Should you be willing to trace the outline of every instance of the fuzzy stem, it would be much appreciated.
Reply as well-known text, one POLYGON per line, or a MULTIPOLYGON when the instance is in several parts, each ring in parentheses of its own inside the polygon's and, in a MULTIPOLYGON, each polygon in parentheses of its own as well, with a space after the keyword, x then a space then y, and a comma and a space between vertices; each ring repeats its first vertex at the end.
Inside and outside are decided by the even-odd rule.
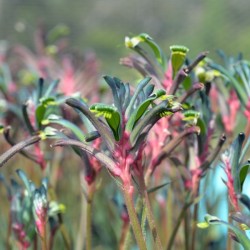
POLYGON ((188 208, 192 203, 186 203, 183 207, 181 212, 179 216, 176 225, 175 223, 175 227, 170 237, 170 239, 168 245, 166 249, 169 250, 171 250, 173 246, 176 235, 178 231, 180 225, 186 213, 186 211, 188 208))
MULTIPOLYGON (((232 207, 230 200, 228 198, 228 212, 229 210, 228 215, 228 223, 232 223, 232 222, 231 215, 230 217, 231 211, 229 211, 233 208, 232 207)), ((225 249, 229 250, 233 249, 232 246, 232 242, 231 237, 227 237, 227 248, 225 249)))
POLYGON ((85 229, 86 230, 85 226, 86 210, 86 204, 87 202, 83 195, 82 197, 81 195, 81 209, 80 220, 80 224, 78 230, 76 245, 76 250, 82 250, 84 248, 85 238, 86 237, 82 237, 82 235, 86 235, 85 229))
POLYGON ((131 225, 129 225, 129 227, 127 231, 125 236, 124 245, 123 245, 121 250, 127 250, 131 249, 132 237, 131 225))
POLYGON ((38 248, 37 235, 37 233, 34 237, 34 239, 33 243, 34 241, 33 246, 33 250, 37 250, 38 248))
POLYGON ((155 222, 153 214, 149 200, 147 191, 145 191, 145 198, 146 212, 149 225, 150 228, 152 233, 153 239, 156 244, 158 250, 159 250, 163 249, 159 235, 157 231, 155 222))
POLYGON ((91 225, 92 219, 91 221, 92 213, 92 203, 93 202, 89 201, 87 203, 87 207, 86 224, 86 250, 91 250, 92 248, 92 235, 91 230, 92 232, 91 228, 92 229, 91 225))
POLYGON ((166 245, 170 238, 170 234, 169 230, 173 228, 173 221, 174 215, 173 202, 174 192, 171 191, 174 191, 170 189, 168 192, 168 195, 166 203, 166 207, 165 214, 167 211, 166 218, 167 216, 167 221, 164 232, 165 234, 165 239, 163 238, 164 239, 163 244, 166 245))
POLYGON ((185 244, 185 250, 189 250, 189 228, 190 222, 189 218, 190 214, 188 213, 185 214, 184 223, 184 228, 185 244))
POLYGON ((10 240, 11 232, 12 217, 11 216, 11 210, 9 211, 8 222, 8 227, 6 241, 6 248, 7 250, 11 250, 10 240))
MULTIPOLYGON (((131 223, 129 227, 129 228, 126 234, 126 237, 124 245, 124 249, 127 250, 131 248, 130 246, 132 241, 131 225, 131 223)), ((137 197, 135 209, 137 214, 140 214, 142 210, 143 204, 142 197, 140 196, 138 197, 137 197)))
POLYGON ((141 185, 143 198, 144 200, 144 206, 145 206, 148 223, 152 234, 153 240, 157 250, 159 250, 163 249, 162 246, 160 238, 156 228, 156 226, 153 214, 151 206, 149 199, 148 193, 145 185, 144 178, 142 178, 141 185))
POLYGON ((129 232, 129 222, 125 220, 123 224, 122 229, 121 235, 119 243, 119 250, 125 250, 126 248, 126 239, 129 232))
MULTIPOLYGON (((196 227, 197 229, 196 223, 198 215, 198 213, 199 203, 197 203, 196 205, 195 203, 193 219, 194 222, 192 226, 192 235, 191 250, 195 250, 196 236, 196 227)), ((199 194, 198 193, 196 197, 198 197, 199 194)))
POLYGON ((64 224, 61 224, 60 228, 62 236, 63 236, 64 241, 66 248, 66 249, 70 250, 71 249, 70 244, 70 239, 68 234, 66 230, 66 228, 64 224))
POLYGON ((44 225, 44 234, 42 239, 41 237, 42 250, 47 250, 47 243, 46 230, 47 232, 46 227, 46 223, 44 223, 43 227, 44 225))
POLYGON ((131 225, 134 233, 135 238, 137 242, 138 246, 140 250, 145 250, 147 249, 144 237, 143 236, 139 221, 136 213, 135 208, 133 203, 132 194, 129 189, 129 188, 124 187, 126 188, 122 189, 125 202, 129 216, 131 225))
POLYGON ((52 232, 49 238, 49 250, 52 250, 53 249, 54 239, 55 234, 53 233, 52 232))
POLYGON ((148 237, 147 236, 146 228, 147 218, 145 203, 145 200, 143 199, 142 207, 141 212, 142 216, 141 214, 141 226, 144 238, 148 237))
POLYGON ((91 250, 92 248, 92 215, 93 203, 93 199, 95 191, 95 182, 89 186, 87 198, 86 216, 86 250, 91 250))

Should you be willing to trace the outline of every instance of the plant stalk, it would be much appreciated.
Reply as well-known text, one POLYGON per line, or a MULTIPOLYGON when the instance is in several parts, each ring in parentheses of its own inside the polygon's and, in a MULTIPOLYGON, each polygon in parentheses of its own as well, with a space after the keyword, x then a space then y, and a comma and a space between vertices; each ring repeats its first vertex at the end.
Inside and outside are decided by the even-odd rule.
POLYGON ((173 246, 174 241, 180 225, 186 213, 186 211, 192 203, 190 202, 191 203, 186 203, 182 209, 182 210, 179 216, 176 225, 175 223, 175 227, 170 237, 170 239, 168 245, 166 249, 169 250, 171 250, 173 246))
POLYGON ((162 244, 158 233, 157 230, 153 214, 151 206, 149 199, 148 193, 145 185, 144 178, 143 179, 141 184, 143 192, 144 193, 142 193, 144 201, 148 223, 152 234, 153 240, 157 250, 159 250, 163 249, 162 246, 162 244))
POLYGON ((132 198, 132 194, 129 190, 129 189, 125 187, 126 188, 122 189, 125 202, 129 216, 131 225, 133 230, 136 241, 140 250, 147 250, 146 244, 143 235, 140 225, 135 209, 132 198))
POLYGON ((87 198, 86 215, 86 250, 91 250, 92 248, 92 216, 93 202, 93 198, 95 191, 95 182, 89 186, 89 188, 87 198))
POLYGON ((119 250, 126 250, 126 241, 127 235, 129 232, 129 223, 128 221, 124 221, 123 223, 121 235, 119 243, 119 250))
POLYGON ((11 210, 9 210, 8 223, 7 235, 6 240, 6 248, 7 250, 11 250, 10 240, 11 232, 12 217, 11 216, 11 210))
POLYGON ((42 250, 47 250, 47 239, 46 235, 47 231, 46 233, 47 229, 46 231, 46 223, 44 223, 43 227, 44 225, 44 234, 42 238, 41 239, 42 250))
POLYGON ((78 230, 76 245, 76 250, 82 250, 84 247, 85 242, 85 238, 81 236, 86 234, 85 230, 86 230, 85 222, 86 214, 86 200, 84 196, 81 196, 81 207, 80 224, 78 230))
POLYGON ((188 213, 185 214, 184 223, 184 228, 185 244, 185 250, 189 250, 189 228, 190 222, 189 218, 190 214, 188 213))
MULTIPOLYGON (((198 215, 198 213, 199 203, 197 203, 196 205, 195 203, 194 210, 193 220, 192 231, 192 239, 191 246, 191 250, 195 250, 196 236, 196 223, 198 215)), ((199 195, 195 196, 198 197, 198 196, 199 195)))

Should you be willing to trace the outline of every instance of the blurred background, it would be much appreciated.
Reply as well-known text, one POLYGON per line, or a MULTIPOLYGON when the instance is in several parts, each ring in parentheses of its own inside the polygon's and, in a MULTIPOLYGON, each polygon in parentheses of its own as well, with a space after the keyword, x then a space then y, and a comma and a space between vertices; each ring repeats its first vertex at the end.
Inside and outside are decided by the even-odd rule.
POLYGON ((189 47, 191 58, 201 51, 206 50, 210 51, 210 56, 214 57, 216 49, 223 49, 228 55, 235 55, 241 51, 249 59, 250 22, 249 11, 249 0, 210 0, 206 1, 192 0, 177 1, 173 0, 132 0, 128 1, 114 0, 84 0, 74 0, 70 1, 64 0, 0 0, 0 40, 7 39, 11 44, 22 43, 30 47, 34 46, 33 39, 33 34, 39 24, 43 24, 48 30, 59 24, 66 24, 70 30, 70 38, 71 48, 76 47, 84 52, 92 50, 96 53, 101 62, 101 71, 106 74, 119 75, 124 73, 118 65, 119 58, 123 56, 124 44, 124 37, 128 35, 136 35, 142 32, 149 33, 167 53, 171 44, 182 44, 189 47))

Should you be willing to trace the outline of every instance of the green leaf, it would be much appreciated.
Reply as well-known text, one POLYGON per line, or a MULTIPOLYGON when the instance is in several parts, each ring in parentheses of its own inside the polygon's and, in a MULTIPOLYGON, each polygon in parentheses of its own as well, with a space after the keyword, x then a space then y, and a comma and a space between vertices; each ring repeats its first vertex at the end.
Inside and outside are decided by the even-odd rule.
POLYGON ((139 83, 134 93, 126 110, 125 117, 128 118, 129 118, 131 114, 133 111, 134 105, 138 96, 143 89, 148 84, 151 79, 150 77, 147 77, 145 78, 139 82, 139 83))
POLYGON ((188 91, 192 86, 192 80, 190 76, 188 75, 184 80, 182 83, 183 86, 186 91, 188 91))
POLYGON ((46 126, 44 130, 40 133, 40 137, 41 135, 42 139, 45 139, 49 137, 50 138, 59 139, 63 138, 67 138, 67 136, 63 133, 52 127, 48 126, 46 126))
POLYGON ((110 87, 111 88, 114 100, 114 103, 116 107, 117 107, 120 112, 121 110, 121 104, 118 92, 118 87, 121 83, 122 84, 120 80, 118 78, 114 78, 109 76, 104 76, 104 78, 107 83, 110 87))
POLYGON ((245 141, 243 149, 242 147, 241 157, 240 155, 240 160, 239 161, 241 162, 245 156, 245 155, 250 147, 250 135, 246 141, 245 141))
POLYGON ((167 93, 163 90, 159 90, 157 91, 142 103, 140 105, 132 114, 129 119, 127 123, 126 130, 128 131, 132 131, 133 128, 137 122, 145 113, 150 104, 152 104, 153 101, 161 97, 167 93))
POLYGON ((164 183, 155 187, 151 188, 147 190, 148 193, 152 193, 157 191, 162 188, 170 184, 172 182, 167 182, 165 183, 164 183))
POLYGON ((37 105, 39 102, 41 97, 42 97, 44 86, 44 79, 43 78, 39 78, 37 90, 37 105))
POLYGON ((245 106, 248 100, 248 97, 245 90, 244 89, 234 76, 232 76, 232 74, 230 72, 220 65, 217 64, 210 61, 209 60, 208 66, 218 71, 228 79, 235 89, 240 100, 245 106))
POLYGON ((165 57, 160 47, 148 34, 144 33, 140 34, 139 36, 142 40, 144 42, 149 45, 152 50, 154 52, 154 56, 155 54, 157 60, 161 66, 165 69, 166 64, 165 57))
POLYGON ((0 124, 0 134, 2 134, 4 130, 4 126, 0 124))
POLYGON ((206 125, 203 119, 199 118, 198 117, 197 124, 197 125, 200 129, 200 134, 202 135, 206 135, 206 130, 207 132, 206 125))
POLYGON ((56 115, 52 114, 53 115, 48 115, 50 116, 46 119, 48 120, 43 120, 42 123, 44 126, 47 122, 49 123, 53 123, 58 124, 62 126, 71 130, 77 138, 81 141, 85 141, 85 137, 81 129, 77 126, 71 122, 60 117, 56 115))
POLYGON ((111 152, 113 152, 115 147, 115 143, 113 138, 112 135, 106 126, 105 126, 96 118, 94 114, 93 115, 87 106, 87 105, 78 100, 73 98, 70 98, 66 100, 66 104, 78 110, 89 119, 89 120, 100 134, 102 138, 106 144, 108 148, 111 152))
POLYGON ((111 129, 116 140, 117 141, 119 141, 120 123, 121 118, 120 117, 120 113, 118 112, 116 107, 111 106, 99 103, 90 106, 90 111, 96 113, 97 116, 104 116, 108 124, 111 129))
POLYGON ((122 106, 124 111, 125 109, 126 111, 126 109, 128 106, 129 105, 131 96, 130 95, 130 90, 129 83, 127 83, 123 86, 125 87, 125 92, 123 106, 122 106))
POLYGON ((246 206, 249 211, 250 211, 250 199, 247 195, 243 194, 241 194, 239 198, 240 202, 246 206))
POLYGON ((140 43, 146 43, 152 50, 157 60, 161 66, 165 69, 166 63, 165 57, 160 47, 149 35, 145 33, 142 33, 137 36, 131 38, 127 37, 125 39, 125 44, 128 48, 136 50, 136 49, 140 43))
POLYGON ((49 85, 46 91, 43 96, 43 98, 47 98, 52 95, 53 92, 57 87, 60 81, 58 80, 54 80, 56 81, 52 81, 49 85))
POLYGON ((242 193, 239 197, 240 202, 246 206, 246 209, 247 207, 250 212, 250 199, 247 195, 243 194, 242 193))
POLYGON ((52 43, 57 42, 55 41, 62 37, 69 35, 70 31, 69 27, 63 24, 59 24, 57 25, 48 32, 47 39, 48 39, 50 43, 52 43))
POLYGON ((30 185, 30 182, 31 184, 30 179, 29 181, 25 173, 21 169, 17 169, 16 171, 18 175, 23 182, 30 196, 32 195, 30 185))
POLYGON ((43 105, 46 107, 50 105, 56 105, 57 103, 54 97, 45 97, 47 98, 43 97, 40 99, 40 101, 42 104, 43 105))
POLYGON ((243 185, 248 173, 250 165, 250 159, 248 162, 243 165, 239 168, 239 174, 240 182, 241 190, 242 192, 243 185))
POLYGON ((36 120, 39 128, 40 127, 42 123, 42 119, 43 120, 45 119, 45 115, 48 107, 52 105, 52 106, 57 105, 57 104, 54 98, 53 97, 50 97, 46 98, 41 98, 40 100, 40 104, 37 106, 36 111, 36 120))
POLYGON ((130 139, 131 141, 131 143, 133 146, 139 136, 145 127, 146 128, 148 125, 150 130, 156 122, 163 117, 160 115, 164 112, 169 111, 174 113, 180 110, 180 108, 176 107, 176 109, 171 107, 170 109, 168 106, 169 102, 167 101, 163 101, 155 106, 147 112, 143 118, 144 119, 140 119, 138 123, 135 126, 131 133, 130 139))
POLYGON ((149 97, 153 92, 155 85, 151 84, 150 83, 147 87, 146 85, 145 92, 146 97, 149 97))
POLYGON ((100 137, 100 135, 98 131, 93 131, 89 132, 89 133, 85 135, 85 141, 88 142, 92 141, 100 137))
POLYGON ((234 188, 237 194, 241 192, 241 184, 239 174, 239 161, 241 153, 242 146, 244 141, 245 137, 244 133, 240 133, 236 139, 233 142, 230 148, 230 162, 232 170, 232 174, 234 179, 234 188))
POLYGON ((242 231, 238 228, 237 227, 226 222, 221 220, 217 217, 207 214, 205 217, 205 222, 211 225, 224 225, 226 226, 234 232, 237 238, 240 243, 244 248, 246 250, 250 249, 250 241, 243 231, 242 231))
POLYGON ((36 113, 36 120, 39 127, 40 125, 41 124, 43 119, 44 119, 44 117, 46 110, 45 106, 42 104, 38 106, 35 113, 36 113))

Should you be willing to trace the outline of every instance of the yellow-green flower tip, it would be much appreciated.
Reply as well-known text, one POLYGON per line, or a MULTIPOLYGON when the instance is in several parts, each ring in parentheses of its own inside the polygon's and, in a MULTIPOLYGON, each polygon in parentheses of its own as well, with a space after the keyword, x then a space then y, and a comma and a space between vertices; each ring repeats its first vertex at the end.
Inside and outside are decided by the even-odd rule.
POLYGON ((208 228, 209 227, 209 223, 205 222, 199 222, 201 223, 197 223, 197 227, 203 229, 208 228))
POLYGON ((125 46, 128 48, 135 48, 139 43, 143 41, 139 36, 137 36, 132 38, 126 37, 125 38, 125 46))
POLYGON ((171 52, 178 52, 186 54, 189 50, 186 46, 178 45, 174 45, 170 46, 170 48, 171 52))

